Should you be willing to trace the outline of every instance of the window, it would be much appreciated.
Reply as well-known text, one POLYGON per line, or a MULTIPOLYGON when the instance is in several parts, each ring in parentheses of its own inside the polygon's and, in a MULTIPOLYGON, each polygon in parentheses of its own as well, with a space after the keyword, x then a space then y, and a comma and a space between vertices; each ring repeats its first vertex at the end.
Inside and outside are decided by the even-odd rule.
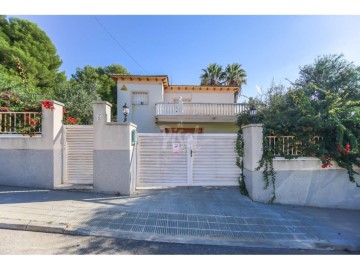
POLYGON ((149 101, 148 97, 148 93, 146 92, 132 92, 132 105, 148 105, 149 101))

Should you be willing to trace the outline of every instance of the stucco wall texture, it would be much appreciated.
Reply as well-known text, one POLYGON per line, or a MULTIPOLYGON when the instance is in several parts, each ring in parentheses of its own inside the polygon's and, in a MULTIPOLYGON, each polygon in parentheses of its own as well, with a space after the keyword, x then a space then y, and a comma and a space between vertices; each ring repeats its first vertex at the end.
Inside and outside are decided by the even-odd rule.
POLYGON ((60 158, 61 160, 61 151, 41 150, 0 150, 0 185, 9 185, 27 187, 50 188, 54 188, 54 178, 56 182, 61 181, 61 163, 54 161, 60 158))
MULTIPOLYGON (((340 208, 349 209, 360 209, 360 190, 355 183, 350 182, 346 170, 331 170, 327 171, 317 170, 308 171, 296 170, 291 171, 280 171, 276 173, 275 191, 276 195, 275 203, 300 205, 322 207, 340 208)), ((263 178, 262 172, 253 172, 244 168, 246 186, 250 196, 253 200, 261 202, 268 202, 271 198, 273 189, 271 183, 267 189, 264 188, 265 184, 263 178)))
POLYGON ((122 195, 130 195, 132 192, 131 187, 130 174, 129 161, 130 151, 122 150, 117 151, 101 150, 94 150, 94 191, 97 192, 110 193, 122 195))

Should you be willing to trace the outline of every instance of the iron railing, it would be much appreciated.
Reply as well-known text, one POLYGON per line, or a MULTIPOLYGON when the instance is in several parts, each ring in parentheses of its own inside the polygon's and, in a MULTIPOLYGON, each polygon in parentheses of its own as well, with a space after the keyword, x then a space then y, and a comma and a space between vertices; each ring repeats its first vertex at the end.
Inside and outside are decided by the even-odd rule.
MULTIPOLYGON (((295 136, 267 136, 269 145, 271 149, 274 154, 279 156, 284 155, 293 156, 297 156, 302 154, 302 150, 301 149, 303 145, 304 144, 300 141, 296 141, 295 136)), ((310 143, 315 143, 323 138, 316 136, 310 140, 310 143)))
POLYGON ((0 135, 9 134, 23 134, 31 130, 31 134, 41 134, 41 112, 0 112, 0 135))

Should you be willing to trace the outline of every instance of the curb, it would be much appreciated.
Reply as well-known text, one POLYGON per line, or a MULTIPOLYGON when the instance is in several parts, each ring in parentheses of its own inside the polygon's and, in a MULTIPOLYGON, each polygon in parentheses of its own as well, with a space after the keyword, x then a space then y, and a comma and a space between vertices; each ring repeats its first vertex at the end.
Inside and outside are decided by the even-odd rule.
POLYGON ((0 221, 0 229, 20 230, 26 230, 26 228, 30 221, 19 220, 13 219, 7 219, 1 218, 0 221))
POLYGON ((36 221, 30 220, 8 219, 1 218, 0 221, 0 229, 20 230, 27 231, 41 232, 50 233, 54 233, 63 234, 68 226, 66 224, 62 224, 46 222, 36 221))
POLYGON ((67 226, 68 225, 62 224, 57 224, 47 223, 35 221, 30 221, 26 229, 28 231, 40 232, 53 233, 57 233, 61 234, 64 233, 67 226))
POLYGON ((328 243, 330 244, 316 244, 316 248, 314 249, 323 250, 327 250, 342 251, 359 252, 360 252, 360 246, 355 246, 339 244, 334 244, 328 243))
POLYGON ((173 243, 188 244, 213 245, 234 246, 262 248, 273 248, 313 250, 330 250, 339 251, 360 252, 360 246, 338 245, 327 242, 309 243, 302 242, 295 245, 289 243, 285 244, 277 241, 267 242, 252 241, 242 242, 237 242, 225 241, 218 239, 211 240, 188 237, 174 237, 163 235, 152 234, 144 233, 140 234, 138 233, 117 231, 86 229, 78 228, 67 224, 43 222, 39 221, 14 219, 0 218, 0 229, 18 230, 27 231, 72 235, 87 236, 98 236, 123 239, 127 239, 141 241, 149 241, 173 243))
POLYGON ((360 252, 360 246, 340 245, 322 241, 317 242, 307 241, 298 242, 278 241, 246 241, 242 242, 218 239, 205 239, 188 236, 180 236, 176 237, 167 235, 163 235, 147 233, 140 233, 117 231, 113 231, 97 229, 98 230, 77 228, 70 226, 65 230, 65 234, 73 235, 92 236, 98 236, 122 239, 127 239, 141 241, 149 241, 169 243, 187 244, 208 245, 233 246, 241 247, 260 248, 266 248, 270 249, 274 248, 281 249, 315 250, 349 251, 350 252, 360 252))

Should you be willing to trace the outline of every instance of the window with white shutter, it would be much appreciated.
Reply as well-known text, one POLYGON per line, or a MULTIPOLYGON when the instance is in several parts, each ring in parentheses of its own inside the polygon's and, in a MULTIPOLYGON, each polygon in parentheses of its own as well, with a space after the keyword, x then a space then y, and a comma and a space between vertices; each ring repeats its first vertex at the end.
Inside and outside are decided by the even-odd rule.
POLYGON ((148 93, 146 92, 132 92, 132 105, 148 105, 149 101, 148 97, 148 93))

